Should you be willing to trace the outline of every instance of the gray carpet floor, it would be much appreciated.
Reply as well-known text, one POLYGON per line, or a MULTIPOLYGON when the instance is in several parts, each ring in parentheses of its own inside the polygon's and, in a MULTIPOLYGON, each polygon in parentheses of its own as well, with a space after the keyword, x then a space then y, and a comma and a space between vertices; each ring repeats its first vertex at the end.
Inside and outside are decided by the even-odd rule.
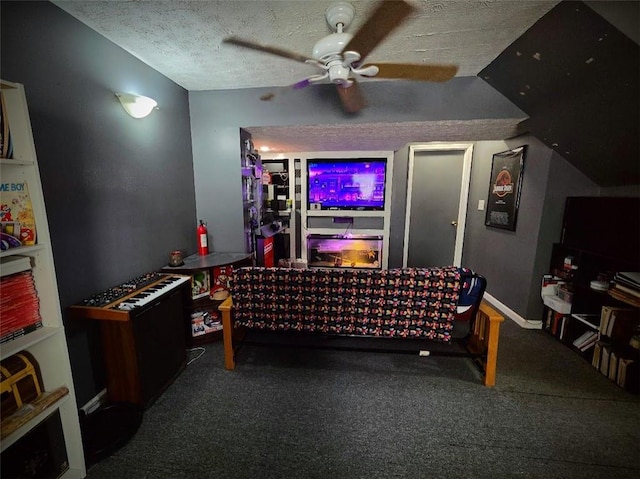
POLYGON ((469 359, 452 357, 424 357, 356 352, 244 347, 234 372, 224 371, 222 343, 209 344, 201 357, 191 363, 154 405, 145 412, 141 427, 127 445, 89 469, 88 479, 125 478, 155 479, 206 478, 640 478, 640 398, 616 386, 577 355, 543 331, 522 329, 508 319, 502 326, 496 387, 482 387, 481 375, 469 359))

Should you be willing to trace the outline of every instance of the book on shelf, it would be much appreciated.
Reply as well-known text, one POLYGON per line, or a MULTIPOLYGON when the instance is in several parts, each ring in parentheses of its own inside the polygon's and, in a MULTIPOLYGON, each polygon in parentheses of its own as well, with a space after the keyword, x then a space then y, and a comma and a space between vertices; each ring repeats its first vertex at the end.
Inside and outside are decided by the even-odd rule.
POLYGON ((640 289, 640 272, 619 272, 614 276, 614 281, 623 283, 631 287, 636 289, 640 289))
POLYGON ((638 392, 640 379, 640 370, 638 361, 636 359, 628 358, 620 358, 618 361, 618 367, 616 380, 616 384, 632 392, 638 392))
POLYGON ((612 297, 616 299, 636 307, 640 307, 640 298, 636 296, 620 290, 614 287, 614 288, 609 289, 608 294, 612 297))
POLYGON ((609 370, 610 357, 611 355, 612 347, 609 343, 604 343, 601 347, 600 369, 599 367, 600 372, 606 376, 608 376, 609 370))
POLYGON ((592 360, 592 365, 594 368, 599 369, 600 367, 600 363, 602 355, 602 347, 604 343, 603 341, 597 340, 594 345, 594 352, 592 360))
POLYGON ((618 365, 618 356, 616 352, 612 350, 609 359, 608 378, 614 381, 618 380, 617 379, 618 365))
POLYGON ((617 321, 621 323, 631 320, 635 315, 634 310, 626 307, 608 306, 606 305, 601 307, 601 315, 599 329, 600 333, 606 336, 611 336, 614 326, 617 321))
POLYGON ((0 277, 0 342, 4 343, 42 327, 42 318, 40 314, 40 305, 31 269, 0 277))
POLYGON ((623 294, 628 294, 635 297, 640 298, 640 289, 639 289, 624 285, 625 284, 615 282, 613 286, 613 290, 617 291, 623 294))
POLYGON ((12 182, 0 183, 0 222, 3 226, 2 234, 3 238, 2 249, 7 249, 4 247, 25 246, 34 245, 36 242, 36 231, 35 218, 26 180, 21 182, 12 182), (3 230, 13 224, 11 234, 3 230), (18 240, 19 244, 10 241, 8 237, 12 237, 18 240), (16 224, 19 225, 16 230, 16 224))
POLYGON ((8 342, 23 336, 27 334, 37 330, 43 327, 42 320, 35 323, 25 327, 19 328, 0 337, 0 344, 8 342))
POLYGON ((579 348, 581 352, 585 352, 595 346, 595 345, 597 341, 597 335, 593 337, 593 338, 586 342, 579 348))
POLYGON ((555 311, 553 311, 551 315, 550 324, 549 330, 554 336, 559 337, 563 331, 563 326, 566 320, 566 315, 555 311))
POLYGON ((586 345, 590 344, 591 346, 597 340, 598 334, 597 332, 592 330, 588 330, 581 335, 573 341, 573 346, 580 349, 586 345))
POLYGON ((213 332, 222 330, 222 326, 221 319, 217 311, 196 311, 191 314, 191 333, 192 337, 201 336, 213 332))
POLYGON ((565 335, 567 320, 567 316, 562 316, 558 321, 557 331, 557 335, 558 339, 563 340, 565 335))
POLYGON ((213 267, 213 278, 211 286, 210 298, 217 300, 225 300, 229 295, 230 283, 230 279, 233 272, 233 266, 227 265, 228 266, 213 267))
POLYGON ((636 310, 628 308, 622 308, 607 306, 602 306, 602 315, 600 329, 601 334, 610 338, 615 341, 622 342, 628 342, 635 332, 640 320, 640 314, 636 310))
POLYGON ((17 273, 30 270, 31 268, 31 260, 28 256, 15 255, 11 256, 0 258, 0 277, 5 277, 17 273))
POLYGON ((193 273, 191 277, 192 299, 196 299, 207 296, 209 295, 210 287, 210 274, 208 270, 200 270, 193 273))

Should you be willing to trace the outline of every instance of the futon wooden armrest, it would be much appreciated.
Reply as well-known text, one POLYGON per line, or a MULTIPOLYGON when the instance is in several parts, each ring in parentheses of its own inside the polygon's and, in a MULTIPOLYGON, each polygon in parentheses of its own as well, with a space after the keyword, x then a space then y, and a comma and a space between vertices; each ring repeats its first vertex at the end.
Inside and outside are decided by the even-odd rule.
POLYGON ((497 311, 486 301, 482 299, 476 318, 476 325, 474 329, 474 342, 476 346, 486 350, 486 362, 484 365, 485 374, 484 385, 490 387, 495 386, 496 376, 497 358, 499 339, 500 324, 504 321, 504 316, 497 311))
POLYGON ((225 369, 232 370, 235 368, 235 363, 233 343, 233 324, 231 314, 233 306, 232 296, 230 296, 220 304, 218 308, 222 313, 223 335, 225 365, 225 369))

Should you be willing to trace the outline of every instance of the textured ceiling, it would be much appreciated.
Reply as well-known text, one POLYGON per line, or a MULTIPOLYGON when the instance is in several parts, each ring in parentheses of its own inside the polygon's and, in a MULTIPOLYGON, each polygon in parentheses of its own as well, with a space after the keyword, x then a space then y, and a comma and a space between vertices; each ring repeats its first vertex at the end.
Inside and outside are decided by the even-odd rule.
POLYGON ((486 120, 422 122, 382 123, 372 123, 349 125, 348 129, 343 125, 303 126, 271 127, 250 127, 245 129, 251 134, 255 147, 268 146, 272 152, 339 151, 361 150, 364 143, 369 151, 397 151, 408 143, 447 142, 494 140, 508 139, 521 133, 517 126, 521 119, 491 119, 486 120))
MULTIPOLYGON (((325 19, 326 7, 334 2, 325 0, 269 1, 249 1, 233 0, 219 1, 151 0, 65 1, 53 0, 55 4, 130 53, 188 90, 214 90, 288 85, 318 72, 314 67, 290 60, 221 43, 224 37, 234 35, 310 56, 315 42, 332 32, 325 19)), ((497 0, 475 1, 411 0, 418 10, 386 38, 367 58, 368 62, 387 61, 410 63, 453 63, 459 65, 458 76, 475 76, 559 1, 497 0)), ((351 0, 356 12, 353 23, 345 30, 353 34, 365 20, 377 1, 365 0, 351 0)))
MULTIPOLYGON (((187 90, 218 90, 289 85, 318 72, 314 67, 283 58, 221 43, 225 37, 233 35, 310 56, 315 43, 332 32, 324 17, 331 0, 221 1, 151 0, 65 1, 53 0, 55 4, 87 25, 187 90)), ((475 76, 533 24, 556 5, 559 1, 497 0, 476 1, 408 0, 418 9, 375 48, 367 58, 367 63, 378 61, 410 63, 453 63, 459 65, 458 76, 475 76)), ((500 140, 514 136, 519 122, 525 118, 514 119, 444 122, 379 123, 363 125, 334 125, 255 128, 246 125, 257 146, 269 146, 272 152, 351 150, 367 145, 372 150, 397 150, 410 141, 500 140)), ((378 2, 370 0, 352 0, 356 17, 345 31, 355 33, 378 2)))

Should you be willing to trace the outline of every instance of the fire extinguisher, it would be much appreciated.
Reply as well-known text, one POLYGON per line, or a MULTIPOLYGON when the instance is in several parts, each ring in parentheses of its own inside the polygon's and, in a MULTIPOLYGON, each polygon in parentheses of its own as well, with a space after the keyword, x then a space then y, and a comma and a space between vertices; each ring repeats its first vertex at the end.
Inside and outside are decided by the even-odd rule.
POLYGON ((200 220, 200 224, 197 228, 198 246, 198 251, 199 255, 206 255, 209 253, 208 248, 208 231, 205 224, 203 220, 200 220))

